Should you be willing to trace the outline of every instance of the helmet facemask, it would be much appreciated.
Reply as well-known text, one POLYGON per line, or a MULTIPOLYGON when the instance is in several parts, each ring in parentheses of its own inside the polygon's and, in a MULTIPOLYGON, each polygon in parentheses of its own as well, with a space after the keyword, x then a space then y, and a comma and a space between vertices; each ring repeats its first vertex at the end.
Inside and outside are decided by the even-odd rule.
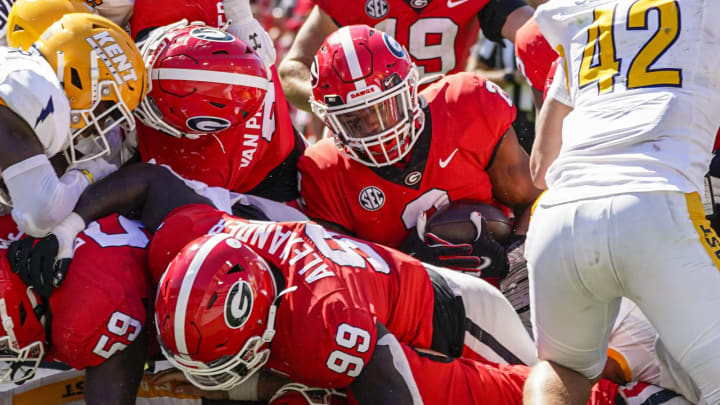
MULTIPOLYGON (((44 343, 36 340, 20 348, 14 329, 21 326, 15 325, 13 320, 8 314, 5 298, 0 298, 0 315, 5 336, 0 337, 0 383, 12 382, 19 385, 34 377, 36 371, 45 353, 44 343)), ((31 303, 36 304, 34 295, 28 286, 28 295, 31 299, 31 303)), ((26 316, 36 316, 33 313, 26 316)))
MULTIPOLYGON (((397 83, 379 96, 372 96, 377 91, 370 91, 369 96, 344 104, 334 106, 320 103, 311 98, 311 105, 314 113, 322 119, 332 132, 343 154, 354 160, 371 167, 380 167, 393 164, 404 158, 410 151, 417 140, 424 125, 424 114, 419 107, 417 98, 418 76, 417 69, 413 67, 407 77, 402 81, 395 75, 397 83)), ((326 102, 331 102, 334 97, 326 97, 326 102)))
POLYGON ((241 384, 261 368, 269 360, 270 352, 268 344, 259 336, 254 336, 247 340, 242 350, 233 356, 224 356, 209 363, 191 360, 187 356, 171 354, 161 345, 164 354, 173 366, 181 370, 192 384, 204 390, 227 390, 241 384))
MULTIPOLYGON (((113 80, 98 81, 98 57, 96 51, 91 51, 90 55, 91 67, 91 106, 86 109, 71 109, 71 124, 70 143, 66 155, 70 164, 88 161, 110 154, 111 150, 106 135, 118 127, 127 132, 134 130, 135 126, 135 121, 130 108, 124 101, 119 88, 113 80), (115 94, 116 101, 109 98, 115 94)), ((62 55, 58 55, 59 60, 62 55)))

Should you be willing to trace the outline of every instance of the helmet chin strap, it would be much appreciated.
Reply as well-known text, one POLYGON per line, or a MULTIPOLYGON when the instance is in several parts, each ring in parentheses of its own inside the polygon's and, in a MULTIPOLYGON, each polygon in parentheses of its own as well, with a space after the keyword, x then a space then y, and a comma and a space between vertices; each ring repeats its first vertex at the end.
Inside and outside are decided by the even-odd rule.
POLYGON ((293 286, 287 288, 279 293, 274 299, 270 307, 268 316, 267 327, 262 336, 262 341, 265 342, 270 343, 274 337, 275 333, 275 321, 277 309, 280 303, 282 296, 293 291, 297 290, 297 286, 293 286))

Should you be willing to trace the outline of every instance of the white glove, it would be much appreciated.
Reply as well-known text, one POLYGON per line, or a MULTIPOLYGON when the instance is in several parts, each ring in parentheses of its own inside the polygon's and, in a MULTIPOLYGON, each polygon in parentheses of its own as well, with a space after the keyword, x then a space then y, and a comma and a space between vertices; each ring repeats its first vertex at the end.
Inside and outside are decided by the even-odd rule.
POLYGON ((101 179, 114 172, 119 168, 116 165, 108 162, 103 158, 98 158, 91 160, 77 163, 69 167, 67 171, 76 170, 83 172, 87 176, 91 183, 98 181, 101 179), (85 172, 89 172, 90 176, 85 172))
POLYGON ((231 23, 227 31, 239 38, 247 45, 253 48, 258 53, 269 72, 270 67, 276 63, 276 51, 272 39, 257 20, 252 15, 249 0, 223 0, 224 9, 226 16, 231 23))

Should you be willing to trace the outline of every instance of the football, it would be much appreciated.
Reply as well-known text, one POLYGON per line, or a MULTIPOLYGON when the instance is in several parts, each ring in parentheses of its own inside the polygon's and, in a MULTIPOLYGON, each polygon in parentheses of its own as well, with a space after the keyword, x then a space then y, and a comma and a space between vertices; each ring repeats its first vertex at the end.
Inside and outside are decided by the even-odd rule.
POLYGON ((498 208, 490 204, 469 200, 459 200, 439 208, 427 221, 425 231, 432 233, 443 239, 453 243, 466 243, 475 240, 477 236, 477 229, 471 218, 472 213, 479 213, 487 222, 489 231, 498 242, 502 242, 508 238, 512 232, 512 221, 498 208))

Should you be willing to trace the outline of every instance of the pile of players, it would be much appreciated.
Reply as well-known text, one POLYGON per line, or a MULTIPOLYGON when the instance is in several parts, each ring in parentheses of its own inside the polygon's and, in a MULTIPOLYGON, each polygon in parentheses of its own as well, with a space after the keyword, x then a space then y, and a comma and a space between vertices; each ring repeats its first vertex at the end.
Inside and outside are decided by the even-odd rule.
MULTIPOLYGON (((535 178, 536 167, 518 142, 512 126, 516 109, 501 88, 477 74, 460 72, 480 25, 488 38, 527 39, 517 50, 530 50, 523 66, 542 65, 529 76, 547 78, 552 50, 530 30, 533 10, 520 1, 424 1, 374 0, 346 3, 318 1, 277 74, 274 47, 245 0, 184 1, 159 7, 157 2, 87 4, 79 0, 16 0, 6 23, 8 46, 0 48, 0 166, 7 209, 0 218, 0 368, 2 380, 20 383, 32 378, 41 361, 60 361, 86 372, 86 403, 133 403, 147 360, 164 357, 174 367, 153 377, 156 382, 175 381, 199 396, 276 404, 481 404, 520 404, 531 367, 538 363, 535 345, 526 327, 542 330, 528 310, 527 267, 523 254, 531 207, 545 186, 535 178), (466 243, 452 243, 424 230, 427 215, 458 199, 495 204, 514 218, 514 234, 506 241, 495 241, 481 216, 475 222, 477 238, 466 243), (325 124, 331 136, 309 147, 291 121, 285 93, 298 107, 311 109, 325 124)), ((599 333, 600 370, 584 371, 590 397, 566 395, 580 403, 605 404, 682 403, 713 399, 708 383, 694 381, 657 338, 657 332, 634 303, 611 296, 616 316, 603 320, 612 327, 599 333)))

